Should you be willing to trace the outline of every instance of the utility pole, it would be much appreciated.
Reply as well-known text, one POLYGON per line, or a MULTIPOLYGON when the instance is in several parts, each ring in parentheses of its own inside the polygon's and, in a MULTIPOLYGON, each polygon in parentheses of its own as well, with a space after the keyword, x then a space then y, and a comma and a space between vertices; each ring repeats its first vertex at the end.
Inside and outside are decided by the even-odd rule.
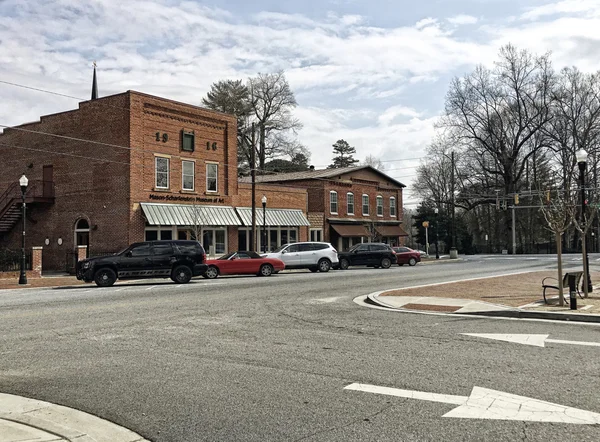
POLYGON ((516 256, 516 246, 517 248, 516 239, 516 218, 515 205, 513 205, 512 208, 512 254, 516 256))
POLYGON ((256 180, 255 157, 255 123, 252 123, 251 150, 250 160, 251 172, 251 184, 252 216, 251 244, 251 251, 257 251, 256 234, 256 180))

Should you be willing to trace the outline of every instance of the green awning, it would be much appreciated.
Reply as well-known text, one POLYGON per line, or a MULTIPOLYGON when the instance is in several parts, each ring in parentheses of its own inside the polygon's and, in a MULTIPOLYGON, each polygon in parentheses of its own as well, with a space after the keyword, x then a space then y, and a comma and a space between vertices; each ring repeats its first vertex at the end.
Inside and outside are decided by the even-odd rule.
MULTIPOLYGON (((310 224, 302 211, 298 209, 271 209, 267 208, 265 217, 267 226, 309 226, 310 224)), ((242 221, 244 226, 252 226, 252 208, 242 207, 235 209, 239 215, 242 221)), ((256 222, 257 226, 263 226, 263 211, 262 207, 256 207, 256 222)))
POLYGON ((187 204, 140 203, 145 217, 149 225, 173 226, 171 225, 184 226, 200 225, 205 226, 238 226, 242 224, 233 207, 229 206, 211 206, 187 204))

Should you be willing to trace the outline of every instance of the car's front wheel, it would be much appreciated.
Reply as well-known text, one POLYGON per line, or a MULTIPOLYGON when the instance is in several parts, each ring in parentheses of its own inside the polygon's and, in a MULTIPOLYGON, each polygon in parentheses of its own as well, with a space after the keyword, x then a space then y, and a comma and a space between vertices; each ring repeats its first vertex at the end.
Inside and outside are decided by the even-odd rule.
POLYGON ((171 278, 174 282, 182 284, 188 283, 192 278, 193 274, 191 269, 187 266, 183 265, 179 265, 174 269, 172 273, 171 278))
POLYGON ((271 276, 273 272, 274 269, 272 265, 268 264, 264 264, 260 267, 259 274, 261 276, 271 276))
POLYGON ((218 277, 219 272, 217 267, 215 266, 209 266, 203 276, 204 276, 209 279, 214 279, 218 277))
POLYGON ((115 272, 110 268, 102 268, 95 272, 94 279, 97 286, 102 287, 109 287, 113 285, 117 280, 117 276, 115 272))
POLYGON ((339 261, 339 266, 341 270, 347 270, 349 267, 349 262, 348 260, 344 258, 339 261))
POLYGON ((387 269, 391 267, 391 260, 388 258, 383 258, 380 263, 380 265, 383 269, 387 269))
POLYGON ((408 263, 409 263, 410 266, 414 266, 418 263, 417 262, 415 258, 410 258, 408 263))
POLYGON ((328 272, 331 268, 331 262, 327 259, 321 259, 318 263, 318 267, 320 272, 328 272))

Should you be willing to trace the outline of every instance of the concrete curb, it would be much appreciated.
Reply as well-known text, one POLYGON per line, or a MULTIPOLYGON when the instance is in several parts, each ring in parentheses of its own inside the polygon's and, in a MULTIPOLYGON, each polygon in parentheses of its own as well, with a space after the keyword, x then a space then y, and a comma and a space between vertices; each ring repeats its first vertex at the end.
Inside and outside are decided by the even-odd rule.
POLYGON ((0 393, 0 442, 12 442, 26 440, 55 441, 65 440, 70 441, 75 440, 83 442, 150 442, 138 434, 121 426, 84 412, 74 409, 42 401, 9 394, 0 393))
MULTIPOLYGON (((472 316, 481 316, 503 318, 532 319, 552 320, 573 322, 596 323, 600 323, 600 315, 591 315, 555 312, 533 311, 529 311, 516 308, 505 310, 501 310, 473 312, 463 312, 459 314, 453 313, 434 313, 439 314, 453 316, 461 315, 472 316)), ((365 300, 366 303, 380 307, 401 312, 418 313, 423 313, 432 314, 432 312, 419 310, 398 308, 384 302, 378 296, 390 290, 385 290, 369 294, 365 300)))

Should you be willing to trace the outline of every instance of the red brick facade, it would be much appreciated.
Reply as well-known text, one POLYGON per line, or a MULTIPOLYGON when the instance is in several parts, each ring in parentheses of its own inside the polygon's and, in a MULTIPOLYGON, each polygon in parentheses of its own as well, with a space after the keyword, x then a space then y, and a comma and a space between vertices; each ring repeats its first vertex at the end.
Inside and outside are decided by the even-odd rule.
MULTIPOLYGON (((32 184, 49 176, 54 189, 54 198, 52 202, 31 200, 27 205, 27 247, 44 245, 43 269, 62 270, 75 262, 78 244, 89 242, 88 254, 115 252, 134 242, 144 240, 148 228, 140 203, 186 204, 195 199, 205 205, 218 206, 251 206, 249 188, 244 185, 238 193, 236 121, 235 117, 170 100, 129 91, 120 94, 80 103, 78 109, 41 117, 40 121, 7 129, 0 136, 0 147, 11 154, 3 156, 0 178, 0 194, 17 182, 24 172, 32 184), (193 163, 193 190, 184 190, 182 179, 183 160, 193 163), (157 187, 156 159, 162 164, 168 163, 168 186, 157 187), (213 191, 207 187, 207 166, 216 164, 217 188, 213 191), (182 132, 194 133, 194 152, 182 149, 182 132), (75 232, 79 221, 90 229, 86 232, 75 232)), ((257 190, 258 208, 263 193, 268 191, 269 207, 306 210, 307 204, 306 189, 284 189, 265 186, 264 190, 257 190)), ((16 227, 0 234, 0 246, 20 248, 20 229, 16 227)), ((238 243, 238 226, 226 226, 227 249, 236 250, 238 243)), ((307 228, 299 227, 299 235, 306 238, 307 228)), ((173 227, 173 237, 179 234, 177 227, 173 227)), ((0 219, 5 208, 0 206, 0 219)))

